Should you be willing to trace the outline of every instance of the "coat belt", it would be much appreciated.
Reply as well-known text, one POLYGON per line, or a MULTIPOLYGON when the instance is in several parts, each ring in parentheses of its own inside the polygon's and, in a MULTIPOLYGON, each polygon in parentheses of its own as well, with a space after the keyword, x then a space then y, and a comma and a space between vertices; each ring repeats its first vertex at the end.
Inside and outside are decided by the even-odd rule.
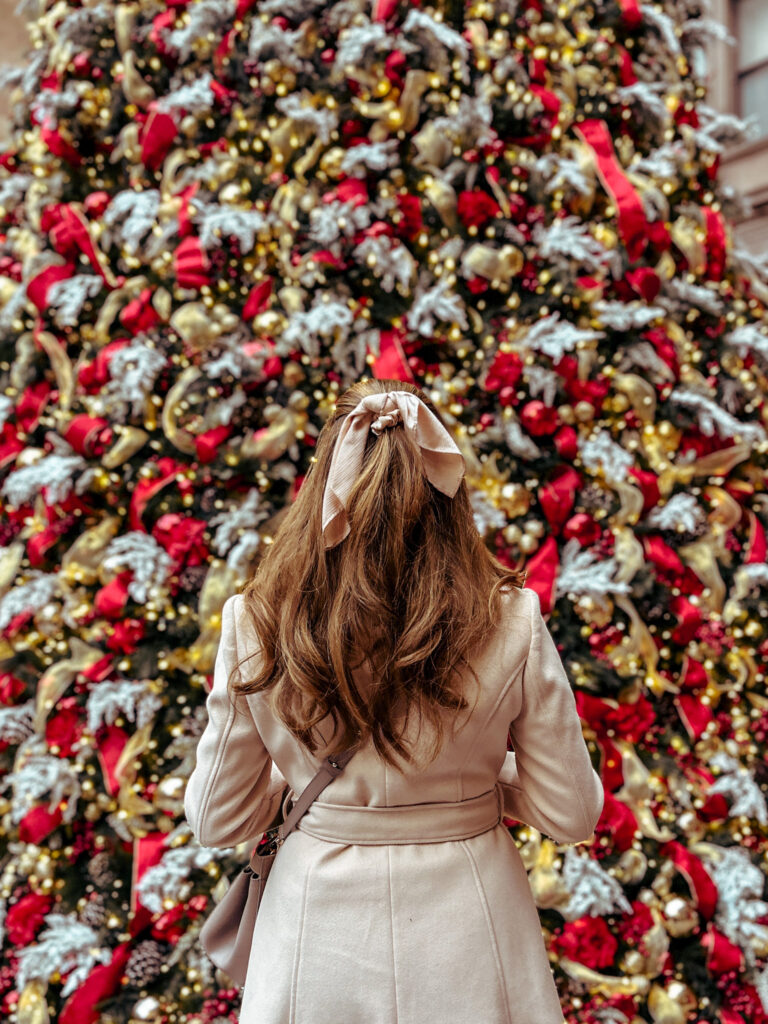
POLYGON ((333 842, 358 845, 378 845, 443 842, 470 838, 493 828, 500 823, 502 816, 502 794, 498 782, 494 788, 477 796, 459 801, 434 802, 387 806, 367 806, 334 804, 315 800, 296 825, 297 829, 317 838, 333 842))

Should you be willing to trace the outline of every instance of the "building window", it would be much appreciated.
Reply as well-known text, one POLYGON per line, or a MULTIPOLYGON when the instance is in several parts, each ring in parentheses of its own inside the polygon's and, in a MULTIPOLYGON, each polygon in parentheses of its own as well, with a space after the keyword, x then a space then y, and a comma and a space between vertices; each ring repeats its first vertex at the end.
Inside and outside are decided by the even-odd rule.
POLYGON ((735 32, 737 39, 736 74, 737 112, 744 118, 755 115, 762 135, 768 135, 768 2, 764 0, 737 0, 735 7, 735 32))

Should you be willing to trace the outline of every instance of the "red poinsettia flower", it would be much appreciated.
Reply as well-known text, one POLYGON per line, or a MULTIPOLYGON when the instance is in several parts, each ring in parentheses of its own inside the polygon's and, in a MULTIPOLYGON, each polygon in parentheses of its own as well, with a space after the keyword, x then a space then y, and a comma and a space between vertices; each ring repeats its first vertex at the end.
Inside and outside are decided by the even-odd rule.
POLYGON ((617 941, 603 918, 598 916, 585 916, 571 922, 567 922, 562 931, 555 939, 554 946, 560 954, 594 969, 604 968, 613 964, 618 945, 617 941))

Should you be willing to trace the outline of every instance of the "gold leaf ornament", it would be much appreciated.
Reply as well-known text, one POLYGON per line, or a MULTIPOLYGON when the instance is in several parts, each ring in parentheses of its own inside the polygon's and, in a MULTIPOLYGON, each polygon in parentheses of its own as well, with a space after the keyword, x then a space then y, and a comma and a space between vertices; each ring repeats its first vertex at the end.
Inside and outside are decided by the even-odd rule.
POLYGON ((171 664, 178 664, 183 670, 204 673, 212 671, 221 633, 221 612, 226 599, 236 592, 241 581, 237 579, 236 573, 221 559, 215 559, 211 562, 200 593, 197 610, 200 633, 194 642, 183 651, 184 665, 178 659, 182 652, 172 652, 168 659, 171 664))
POLYGON ((623 994, 632 996, 637 995, 645 995, 651 986, 648 978, 643 976, 609 975, 604 974, 566 957, 561 957, 558 963, 562 970, 571 978, 586 985, 592 991, 596 991, 605 995, 623 994))
POLYGON ((201 371, 195 366, 191 366, 182 372, 178 379, 168 391, 162 410, 162 429, 167 440, 182 452, 192 455, 196 454, 195 438, 193 434, 178 425, 179 404, 190 389, 202 376, 201 371))
POLYGON ((569 900, 570 894, 560 873, 554 865, 557 858, 557 846, 551 841, 543 837, 541 842, 537 861, 529 875, 529 881, 536 905, 540 908, 545 909, 556 908, 569 900))
POLYGON ((524 264, 524 258, 522 252, 514 246, 508 245, 497 248, 479 243, 471 246, 462 260, 462 266, 465 271, 469 270, 473 275, 481 277, 487 280, 495 280, 506 283, 519 274, 524 264))
POLYGON ((281 457, 296 440, 296 432, 304 427, 309 420, 306 413, 287 408, 281 408, 274 415, 268 426, 260 428, 244 438, 240 450, 242 458, 273 461, 281 457))
POLYGON ((108 516, 79 536, 62 557, 62 573, 70 581, 92 586, 99 578, 99 574, 106 549, 111 541, 118 533, 121 527, 121 519, 115 516, 108 516))
POLYGON ((87 646, 79 636, 73 635, 69 640, 71 652, 70 656, 50 666, 43 674, 38 682, 36 693, 34 725, 36 732, 43 733, 48 715, 52 709, 79 673, 85 671, 103 657, 103 650, 87 646))
POLYGON ((155 98, 155 92, 142 76, 136 65, 136 53, 132 50, 127 50, 123 55, 124 73, 120 83, 127 102, 133 104, 142 109, 146 109, 155 98))

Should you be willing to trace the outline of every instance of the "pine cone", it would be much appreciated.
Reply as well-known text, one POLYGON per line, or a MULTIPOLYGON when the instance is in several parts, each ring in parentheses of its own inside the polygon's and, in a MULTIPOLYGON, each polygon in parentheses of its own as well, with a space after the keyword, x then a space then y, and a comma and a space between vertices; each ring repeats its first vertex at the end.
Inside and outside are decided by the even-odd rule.
POLYGON ((94 892, 86 905, 80 913, 80 920, 85 924, 94 928, 98 928, 103 924, 106 919, 107 913, 104 897, 94 892))
POLYGON ((106 852, 99 852, 89 862, 87 867, 88 873, 95 885, 101 888, 107 888, 111 883, 115 881, 116 876, 111 867, 111 860, 110 855, 106 852))
POLYGON ((198 592, 202 588, 202 584, 208 572, 208 565, 204 566, 189 566, 183 569, 179 576, 180 587, 185 591, 192 592, 198 592))
POLYGON ((161 945, 153 940, 145 940, 138 944, 131 954, 125 969, 125 974, 129 984, 137 988, 141 988, 147 986, 160 974, 161 968, 165 960, 165 954, 161 945))
POLYGON ((586 512, 591 513, 601 509, 607 511, 612 507, 614 500, 612 492, 594 482, 590 482, 583 487, 579 496, 579 501, 580 505, 586 512))

